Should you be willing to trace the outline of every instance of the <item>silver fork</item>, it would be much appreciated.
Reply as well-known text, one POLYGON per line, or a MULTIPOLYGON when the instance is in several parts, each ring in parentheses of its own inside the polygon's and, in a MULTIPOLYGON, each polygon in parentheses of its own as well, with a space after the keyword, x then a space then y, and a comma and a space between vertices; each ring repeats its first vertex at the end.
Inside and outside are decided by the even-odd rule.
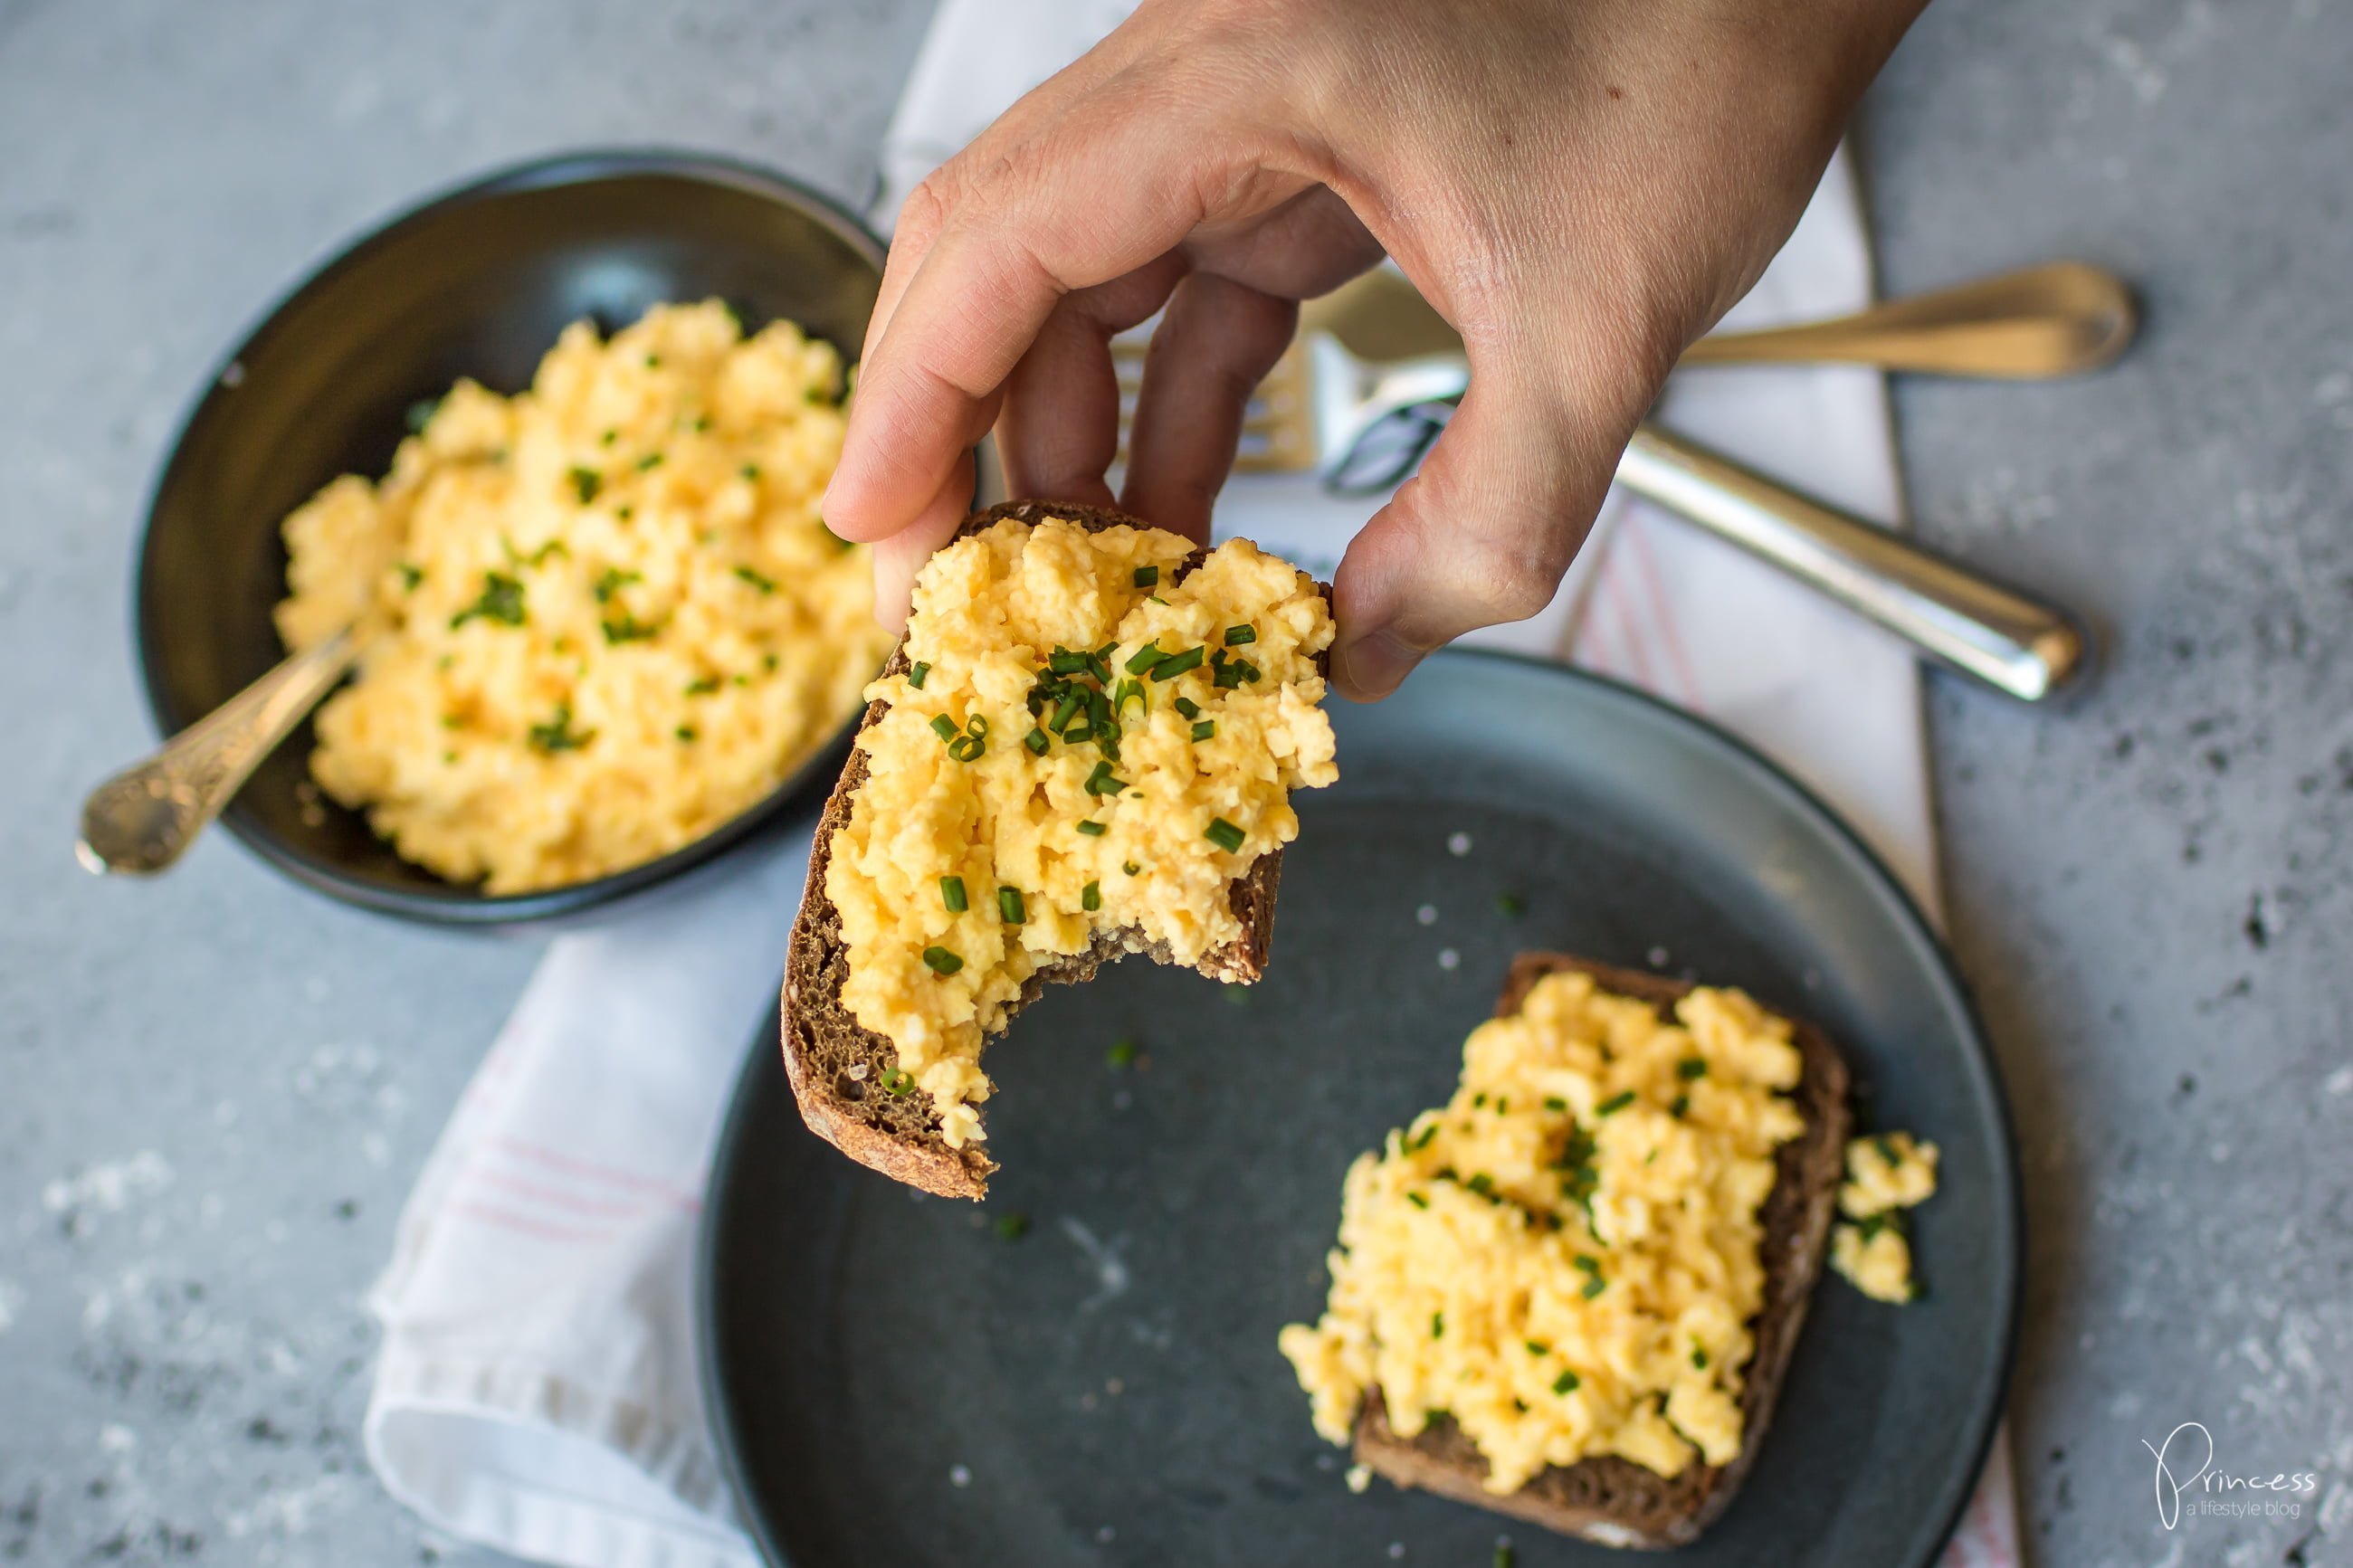
MULTIPOLYGON (((2053 605, 1924 549, 1883 528, 1798 492, 1647 421, 1619 460, 1616 480, 1631 492, 1667 508, 1817 588, 1946 665, 2022 700, 2041 701, 2071 682, 2085 667, 2086 639, 2072 617, 2053 605)), ((1378 271, 1302 309, 1302 332, 1248 408, 1237 468, 1247 471, 1322 470, 1330 487, 1348 492, 1385 489, 1409 470, 1469 384, 1469 368, 1458 335, 1402 279, 1378 271)), ((1142 372, 1144 339, 1128 335, 1112 345, 1122 388, 1123 452, 1142 372)))

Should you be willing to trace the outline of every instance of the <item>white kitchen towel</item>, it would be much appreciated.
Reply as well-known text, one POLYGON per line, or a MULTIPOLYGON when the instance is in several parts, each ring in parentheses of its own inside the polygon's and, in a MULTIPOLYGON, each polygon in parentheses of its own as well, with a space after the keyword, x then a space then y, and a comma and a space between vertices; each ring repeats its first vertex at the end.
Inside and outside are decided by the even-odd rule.
POLYGON ((784 841, 646 912, 554 941, 462 1099, 397 1223, 394 1258, 370 1301, 385 1331, 364 1436, 369 1459, 394 1496, 446 1531, 530 1559, 580 1568, 753 1568, 758 1558, 733 1520, 701 1399, 692 1319, 694 1251, 712 1142, 726 1094, 775 996, 788 929, 797 906, 812 825, 803 822, 784 841))
MULTIPOLYGON (((444 1530, 528 1558, 589 1568, 740 1568, 757 1560, 724 1498, 700 1398, 691 1320, 691 1258, 712 1141, 746 1043, 771 1004, 807 855, 803 837, 653 910, 554 943, 468 1091, 401 1217, 394 1260, 372 1300, 385 1335, 365 1430, 369 1457, 394 1494, 444 1530)), ((1778 760, 1855 824, 1928 910, 1936 909, 1936 864, 1917 673, 1909 650, 1747 557, 1645 506, 1614 501, 1548 615, 1477 640, 1572 658, 1711 717, 1778 760)), ((1897 523, 1901 497, 1881 379, 1865 370, 1778 368, 1694 372, 1671 387, 1665 417, 1677 427, 1863 515, 1897 523)), ((885 143, 878 220, 887 226, 906 191, 1015 99, 1118 24, 1124 0, 944 0, 885 143)), ((1871 298, 1870 249, 1849 163, 1840 157, 1790 242, 1731 321, 1752 326, 1852 310, 1871 298)), ((1219 499, 1218 532, 1252 536, 1325 574, 1375 500, 1335 500, 1299 476, 1238 478, 1219 499)), ((1943 1568, 2012 1568, 2020 1560, 2006 1438, 2000 1440, 1943 1568)))

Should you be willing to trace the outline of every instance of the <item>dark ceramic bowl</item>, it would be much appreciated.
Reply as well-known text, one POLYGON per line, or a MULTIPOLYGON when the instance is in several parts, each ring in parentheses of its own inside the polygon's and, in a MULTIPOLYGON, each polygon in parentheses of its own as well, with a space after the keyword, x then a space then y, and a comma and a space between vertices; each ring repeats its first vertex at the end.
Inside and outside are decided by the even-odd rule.
MULTIPOLYGON (((611 331, 662 301, 724 298, 751 329, 786 317, 854 358, 878 291, 884 246, 856 217, 790 179, 707 156, 600 151, 566 155, 511 169, 434 199, 359 241, 280 302, 231 354, 190 413, 153 490, 134 591, 138 657, 154 721, 166 736, 198 720, 284 657, 270 616, 285 590, 281 520, 335 475, 386 471, 410 407, 468 375, 500 392, 521 391, 565 324, 586 316, 611 331)), ((701 839, 660 858, 605 878, 533 893, 491 897, 401 860, 360 816, 304 788, 313 738, 307 723, 264 763, 223 816, 224 826, 269 863, 306 885, 349 902, 415 920, 459 926, 503 925, 574 915, 654 888, 745 841, 836 776, 850 731, 845 728, 764 801, 701 839)))

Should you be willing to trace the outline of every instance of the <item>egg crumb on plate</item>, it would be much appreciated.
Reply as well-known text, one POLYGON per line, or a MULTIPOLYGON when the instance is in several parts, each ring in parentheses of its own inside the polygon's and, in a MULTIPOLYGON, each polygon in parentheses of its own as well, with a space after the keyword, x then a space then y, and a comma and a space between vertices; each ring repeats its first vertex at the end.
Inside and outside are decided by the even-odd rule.
POLYGON ((383 480, 340 477, 285 521, 290 595, 274 612, 282 640, 304 649, 356 623, 365 641, 356 678, 318 710, 312 777, 336 801, 361 811, 403 858, 495 896, 573 884, 659 858, 707 834, 761 801, 847 721, 891 643, 871 616, 866 555, 827 532, 817 511, 843 442, 843 368, 835 350, 780 321, 746 338, 731 310, 717 301, 657 307, 606 341, 585 321, 566 328, 522 392, 504 397, 466 379, 417 417, 383 480))
POLYGON ((1461 1084, 1447 1105, 1420 1114, 1348 1171, 1326 1310, 1318 1323, 1286 1326, 1278 1341, 1310 1396, 1317 1432, 1345 1445, 1370 1389, 1380 1390, 1391 1428, 1409 1439, 1446 1415, 1487 1460, 1486 1490, 1511 1494, 1547 1468, 1612 1454, 1671 1477, 1696 1461, 1726 1465, 1743 1446, 1741 1394, 1765 1288, 1759 1208, 1777 1182, 1776 1151, 1806 1127, 1789 1094, 1805 1070, 1790 1024, 1736 990, 1697 988, 1681 997, 1669 1022, 1651 1002, 1609 993, 1587 973, 1567 971, 1539 979, 1514 1013, 1482 1023, 1465 1042, 1461 1084))
POLYGON ((867 774, 830 846, 823 891, 838 914, 847 965, 840 1000, 860 1025, 890 1041, 898 1057, 883 1088, 898 1095, 920 1087, 940 1109, 942 1141, 957 1149, 984 1137, 976 1108, 991 1092, 980 1051, 1040 969, 1116 931, 1188 965, 1243 935, 1228 889, 1298 832, 1288 793, 1337 777, 1318 660, 1335 633, 1324 594, 1308 576, 1242 539, 1201 554, 1178 534, 1124 524, 1097 528, 1050 515, 1033 522, 1008 519, 957 539, 934 555, 918 576, 902 658, 865 693, 885 709, 859 736, 867 774))
POLYGON ((1831 1265, 1865 1295, 1880 1300, 1901 1303, 1914 1299, 1917 1290, 1905 1212, 1926 1200, 1936 1190, 1938 1147, 1901 1131, 1853 1139, 1845 1151, 1846 1177, 1839 1194, 1839 1209, 1846 1218, 1833 1228, 1831 1265))

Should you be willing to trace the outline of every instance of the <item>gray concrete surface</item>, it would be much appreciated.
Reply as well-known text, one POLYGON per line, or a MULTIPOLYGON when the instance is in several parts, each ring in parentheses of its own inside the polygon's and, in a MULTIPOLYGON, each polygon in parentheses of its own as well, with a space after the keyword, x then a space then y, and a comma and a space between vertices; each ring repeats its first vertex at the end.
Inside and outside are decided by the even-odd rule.
MULTIPOLYGON (((2064 387, 1907 385, 1897 395, 1915 510, 1931 537, 2083 605, 2110 637, 2108 669, 2071 710, 2035 713, 1944 683, 1932 696, 1954 933, 2000 1045, 2019 1110, 2033 1228, 2030 1308, 2013 1411, 2031 1560, 2041 1565, 2353 1563, 2353 974, 2344 938, 2353 899, 2353 9, 2328 0, 1939 0, 1868 104, 1865 128, 1887 284, 1915 289, 2060 253, 2110 262, 2146 288, 2148 336, 2124 369, 2064 387), (2297 1519, 2158 1521, 2144 1443, 2197 1420, 2232 1472, 2316 1472, 2297 1519)), ((63 853, 79 790, 148 740, 129 664, 123 589, 142 490, 178 409, 216 352, 269 297, 355 229, 421 191, 497 162, 582 142, 659 141, 737 150, 860 196, 926 1, 301 5, 287 0, 0 0, 0 714, 11 742, 0 784, 0 1561, 396 1563, 484 1558, 423 1531, 375 1487, 355 1444, 372 1338, 360 1305, 414 1170, 535 955, 530 945, 397 930, 301 895, 222 840, 153 887, 94 883, 63 853)))

